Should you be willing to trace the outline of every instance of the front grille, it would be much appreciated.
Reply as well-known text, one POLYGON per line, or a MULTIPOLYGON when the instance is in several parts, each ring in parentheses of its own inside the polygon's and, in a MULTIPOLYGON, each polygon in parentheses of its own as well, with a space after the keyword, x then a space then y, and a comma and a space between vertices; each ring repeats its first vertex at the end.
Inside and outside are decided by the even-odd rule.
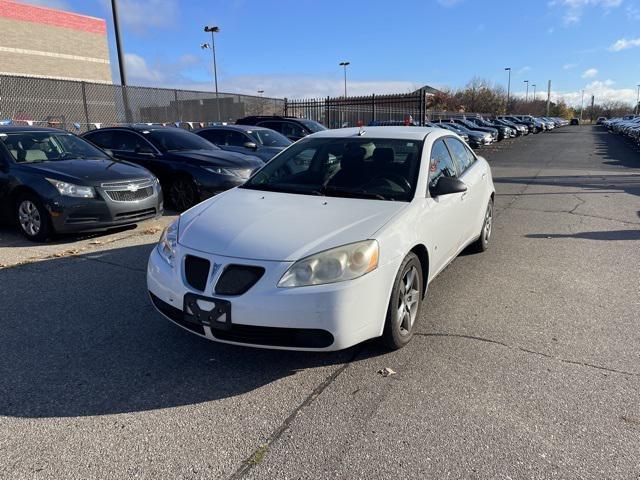
POLYGON ((105 193, 113 200, 119 202, 131 202, 143 200, 152 196, 153 194, 153 186, 148 186, 134 191, 132 190, 105 190, 105 193))
POLYGON ((145 218, 156 215, 156 209, 154 208, 145 209, 136 211, 126 212, 120 213, 115 215, 116 220, 136 220, 145 218))
POLYGON ((215 288, 215 293, 222 295, 241 295, 245 293, 262 277, 265 272, 264 268, 256 266, 238 265, 230 265, 225 268, 218 281, 215 288))
POLYGON ((187 255, 184 262, 185 278, 188 284, 195 289, 201 291, 205 290, 210 268, 210 264, 209 260, 194 256, 187 255))

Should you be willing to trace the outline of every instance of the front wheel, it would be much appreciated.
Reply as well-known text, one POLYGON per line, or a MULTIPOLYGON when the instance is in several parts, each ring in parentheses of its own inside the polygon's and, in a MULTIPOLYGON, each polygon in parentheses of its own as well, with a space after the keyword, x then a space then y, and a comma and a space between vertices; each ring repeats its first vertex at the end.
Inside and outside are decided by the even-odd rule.
POLYGON ((40 200, 35 194, 28 193, 21 196, 16 203, 16 217, 24 236, 31 241, 42 242, 47 240, 51 235, 52 229, 48 213, 40 200))
POLYGON ((422 302, 423 282, 422 268, 418 257, 412 252, 405 257, 400 267, 394 283, 388 308, 384 330, 382 338, 387 347, 394 350, 401 348, 407 344, 413 336, 422 302))
POLYGON ((176 210, 181 211, 187 210, 189 208, 198 203, 198 194, 196 186, 192 180, 187 178, 179 178, 171 183, 169 190, 169 196, 171 203, 176 210))

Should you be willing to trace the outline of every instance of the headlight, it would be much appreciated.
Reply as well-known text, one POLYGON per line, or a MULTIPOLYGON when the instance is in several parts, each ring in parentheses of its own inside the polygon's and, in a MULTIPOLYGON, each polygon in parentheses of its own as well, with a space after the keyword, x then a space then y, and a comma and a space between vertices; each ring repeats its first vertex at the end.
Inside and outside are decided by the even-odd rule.
POLYGON ((203 167, 208 171, 212 173, 217 174, 235 177, 243 179, 247 179, 251 176, 252 169, 248 168, 240 169, 241 168, 221 167, 203 167))
POLYGON ((379 250, 377 240, 368 240, 339 247, 312 255, 296 262, 287 270, 279 282, 277 287, 297 287, 332 283, 355 279, 377 268, 378 264, 379 250))
POLYGON ((168 226, 163 231, 156 249, 160 255, 169 265, 173 266, 173 262, 175 257, 175 250, 177 245, 178 235, 179 219, 173 222, 168 226))
POLYGON ((72 197, 85 198, 95 198, 96 194, 94 188, 89 186, 80 186, 57 180, 53 179, 46 178, 47 181, 56 188, 61 195, 72 197))

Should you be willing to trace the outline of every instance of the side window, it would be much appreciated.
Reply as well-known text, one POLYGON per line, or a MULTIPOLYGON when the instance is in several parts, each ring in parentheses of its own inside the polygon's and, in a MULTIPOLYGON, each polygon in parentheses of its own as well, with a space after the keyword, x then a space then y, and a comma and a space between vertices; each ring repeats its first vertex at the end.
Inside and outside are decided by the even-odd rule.
POLYGON ((305 130, 300 126, 296 124, 288 122, 283 122, 281 133, 286 136, 299 137, 304 137, 306 134, 305 130))
POLYGON ((101 148, 111 148, 110 146, 112 143, 112 131, 107 130, 105 131, 98 131, 90 133, 84 136, 84 138, 101 148))
POLYGON ((153 150, 145 140, 133 133, 125 131, 113 131, 112 149, 127 152, 153 152, 153 150))
POLYGON ((227 145, 241 147, 246 143, 250 141, 243 133, 235 131, 227 131, 227 145))
POLYGON ((283 122, 269 121, 265 121, 267 122, 262 122, 257 124, 262 127, 271 129, 276 131, 282 133, 283 122))
POLYGON ((197 134, 201 136, 210 142, 216 145, 225 145, 225 135, 226 131, 220 130, 204 130, 197 134))
POLYGON ((457 172, 456 167, 452 158, 443 140, 439 139, 433 145, 431 153, 429 173, 429 185, 434 186, 439 178, 444 176, 449 177, 457 177, 457 172))
POLYGON ((472 165, 475 160, 475 157, 471 151, 461 142, 458 139, 450 137, 445 139, 446 144, 450 152, 454 159, 457 163, 459 167, 460 172, 464 172, 472 165))

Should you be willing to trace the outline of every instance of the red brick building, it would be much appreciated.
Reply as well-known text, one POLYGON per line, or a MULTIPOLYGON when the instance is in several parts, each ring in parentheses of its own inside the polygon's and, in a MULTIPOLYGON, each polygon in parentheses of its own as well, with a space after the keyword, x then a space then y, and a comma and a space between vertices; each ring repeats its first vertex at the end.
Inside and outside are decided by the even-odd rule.
POLYGON ((64 11, 21 3, 13 0, 0 0, 0 75, 10 75, 71 80, 78 80, 103 83, 112 83, 112 77, 110 68, 106 20, 64 11))

